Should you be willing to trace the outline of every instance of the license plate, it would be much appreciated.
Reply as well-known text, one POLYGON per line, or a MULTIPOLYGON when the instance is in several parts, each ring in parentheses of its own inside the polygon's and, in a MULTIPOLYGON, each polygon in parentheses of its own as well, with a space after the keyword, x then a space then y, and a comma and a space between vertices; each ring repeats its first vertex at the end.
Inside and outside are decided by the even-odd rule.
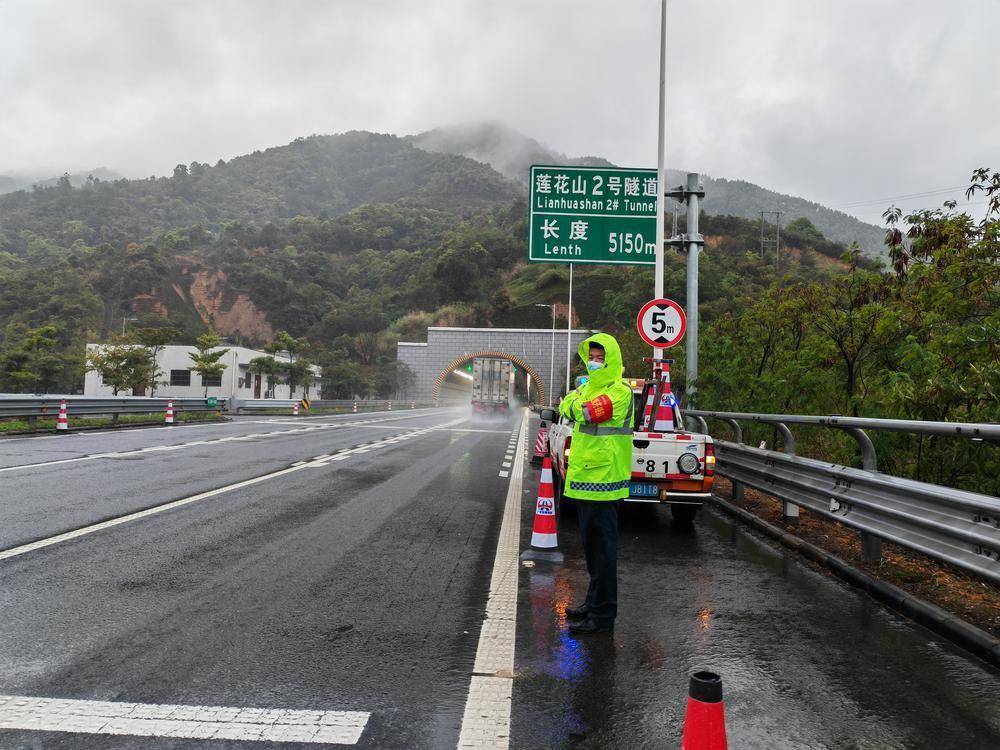
POLYGON ((630 496, 635 497, 659 497, 659 488, 657 484, 652 483, 630 482, 630 496))

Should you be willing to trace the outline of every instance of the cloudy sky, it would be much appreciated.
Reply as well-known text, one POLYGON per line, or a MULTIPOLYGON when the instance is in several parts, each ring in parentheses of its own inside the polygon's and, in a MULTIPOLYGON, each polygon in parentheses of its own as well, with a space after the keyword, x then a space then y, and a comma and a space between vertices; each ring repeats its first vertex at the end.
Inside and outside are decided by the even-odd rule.
MULTIPOLYGON (((0 0, 0 171, 51 174, 105 166, 131 177, 168 173, 177 162, 215 161, 310 134, 362 129, 403 134, 463 121, 499 120, 569 155, 597 154, 628 166, 655 166, 659 0, 131 0, 0 0)), ((962 196, 959 187, 977 165, 1000 167, 1000 102, 996 40, 1000 38, 1000 0, 670 0, 668 19, 668 166, 747 180, 852 212, 875 222, 888 197, 942 191, 896 203, 910 207, 962 196)))

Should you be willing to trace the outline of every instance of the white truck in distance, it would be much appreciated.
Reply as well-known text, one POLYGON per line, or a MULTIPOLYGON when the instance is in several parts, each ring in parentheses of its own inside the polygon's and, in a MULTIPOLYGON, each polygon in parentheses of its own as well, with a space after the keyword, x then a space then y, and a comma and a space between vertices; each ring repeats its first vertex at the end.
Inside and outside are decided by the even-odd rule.
POLYGON ((478 357, 473 360, 472 408, 476 414, 504 414, 508 412, 512 385, 512 368, 510 360, 478 357))
MULTIPOLYGON (((633 392, 633 448, 630 493, 626 503, 652 503, 669 505, 674 518, 681 522, 691 522, 710 494, 714 478, 715 456, 714 442, 710 436, 676 429, 684 424, 679 405, 673 405, 675 430, 671 432, 657 432, 640 429, 647 396, 655 382, 629 379, 633 392)), ((561 500, 568 465, 572 457, 572 436, 574 424, 554 410, 542 408, 540 412, 542 421, 548 423, 548 452, 552 461, 556 498, 561 500)))

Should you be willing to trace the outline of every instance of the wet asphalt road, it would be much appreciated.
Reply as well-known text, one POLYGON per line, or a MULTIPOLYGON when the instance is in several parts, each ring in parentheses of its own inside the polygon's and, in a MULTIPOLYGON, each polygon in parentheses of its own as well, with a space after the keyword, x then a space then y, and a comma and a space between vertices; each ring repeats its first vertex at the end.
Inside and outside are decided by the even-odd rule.
MULTIPOLYGON (((507 483, 497 474, 512 424, 459 424, 320 467, 311 468, 0 562, 0 694, 154 703, 371 711, 371 716, 358 747, 448 747, 456 742, 471 673, 507 483)), ((134 459, 100 459, 1 473, 3 525, 23 529, 7 536, 3 548, 33 525, 50 532, 250 476, 337 449, 456 419, 451 412, 381 422, 398 428, 343 427, 142 454, 134 459), (58 487, 59 500, 45 495, 58 487)), ((286 743, 249 743, 0 730, 0 748, 176 748, 291 747, 286 743)), ((243 422, 239 424, 145 432, 141 439, 155 445, 247 434, 298 426, 243 422)), ((79 445, 78 455, 140 445, 139 435, 115 434, 48 442, 60 450, 79 445)))
MULTIPOLYGON (((300 461, 400 435, 401 441, 382 445, 0 562, 0 693, 94 700, 372 712, 357 748, 455 748, 476 652, 507 486, 499 471, 514 423, 470 423, 457 413, 418 412, 310 418, 248 418, 229 424, 0 442, 0 468, 39 462, 34 468, 0 471, 0 550, 291 466, 300 461), (407 432, 446 425, 407 439, 407 432)), ((703 513, 692 528, 674 528, 665 509, 646 507, 622 509, 620 615, 615 634, 577 641, 567 635, 562 611, 585 591, 586 578, 571 510, 559 520, 565 564, 520 569, 511 735, 512 748, 677 748, 689 671, 706 667, 723 675, 731 748, 1000 748, 1000 673, 718 516, 703 513)), ((0 748, 260 748, 319 747, 292 743, 217 741, 0 730, 0 748)), ((528 469, 522 486, 522 549, 529 538, 539 473, 528 469)))
MULTIPOLYGON (((583 600, 587 580, 573 509, 566 507, 558 526, 566 563, 521 570, 511 742, 517 748, 679 748, 689 673, 706 668, 723 676, 729 748, 880 748, 953 748, 993 750, 1000 747, 1000 672, 836 580, 806 567, 784 548, 776 548, 724 517, 702 511, 692 528, 674 528, 667 508, 630 506, 620 510, 619 616, 614 635, 577 640, 565 630, 564 609, 583 600)), ((524 477, 526 494, 539 483, 537 468, 524 477)), ((530 538, 530 523, 525 516, 521 539, 530 538)))

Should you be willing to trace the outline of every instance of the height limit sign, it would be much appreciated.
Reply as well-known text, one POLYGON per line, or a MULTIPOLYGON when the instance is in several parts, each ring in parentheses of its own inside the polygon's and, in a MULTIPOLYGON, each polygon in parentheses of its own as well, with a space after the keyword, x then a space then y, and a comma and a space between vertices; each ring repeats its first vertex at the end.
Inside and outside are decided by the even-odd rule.
POLYGON ((682 340, 686 331, 686 318, 683 308, 673 300, 661 298, 646 303, 641 309, 637 317, 637 327, 639 335, 646 343, 655 348, 669 348, 674 346, 682 340))

